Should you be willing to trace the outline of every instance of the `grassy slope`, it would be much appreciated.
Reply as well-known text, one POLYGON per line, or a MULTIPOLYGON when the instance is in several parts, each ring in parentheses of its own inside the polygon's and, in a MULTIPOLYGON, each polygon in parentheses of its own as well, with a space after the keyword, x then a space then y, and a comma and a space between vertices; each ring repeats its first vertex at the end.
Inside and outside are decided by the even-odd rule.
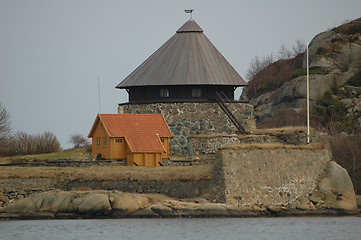
POLYGON ((52 153, 44 154, 22 155, 18 156, 6 157, 0 157, 0 164, 4 164, 14 162, 21 162, 39 160, 46 160, 67 159, 78 160, 85 159, 83 160, 88 160, 92 159, 90 153, 86 152, 87 147, 77 147, 79 148, 74 148, 68 149, 61 151, 52 153))
MULTIPOLYGON (((198 180, 211 179, 213 174, 213 165, 195 166, 181 166, 177 167, 173 166, 163 167, 136 167, 114 166, 97 166, 99 165, 87 166, 85 165, 81 167, 33 167, 11 166, 0 166, 0 178, 55 178, 65 182, 75 180, 81 181, 94 180, 157 180, 161 181, 172 180, 198 180)), ((0 164, 15 162, 33 162, 37 160, 46 160, 67 159, 78 160, 82 159, 87 160, 91 158, 90 153, 85 152, 87 147, 79 147, 53 153, 6 157, 0 158, 0 164)))

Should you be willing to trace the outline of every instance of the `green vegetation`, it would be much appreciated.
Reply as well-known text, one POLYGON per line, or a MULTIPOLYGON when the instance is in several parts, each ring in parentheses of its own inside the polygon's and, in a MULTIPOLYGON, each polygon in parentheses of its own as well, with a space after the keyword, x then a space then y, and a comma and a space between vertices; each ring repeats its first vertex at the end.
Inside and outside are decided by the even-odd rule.
POLYGON ((357 129, 357 116, 352 115, 348 115, 347 108, 338 98, 331 93, 331 91, 326 91, 322 99, 320 99, 314 107, 314 112, 318 115, 322 117, 321 124, 326 127, 330 130, 335 130, 339 132, 342 131, 348 132, 350 133, 357 129))
POLYGON ((361 87, 361 70, 357 72, 357 73, 347 80, 346 84, 353 86, 360 87, 361 87))
POLYGON ((359 18, 346 24, 344 24, 333 29, 332 30, 337 33, 339 33, 345 35, 361 34, 361 26, 360 21, 361 23, 361 18, 359 18))
MULTIPOLYGON (((300 76, 305 76, 307 73, 307 69, 304 67, 299 67, 301 68, 297 68, 293 73, 291 77, 291 79, 293 79, 300 76)), ((313 68, 315 69, 310 69, 309 72, 310 75, 324 75, 328 74, 328 72, 322 69, 318 68, 313 68)))

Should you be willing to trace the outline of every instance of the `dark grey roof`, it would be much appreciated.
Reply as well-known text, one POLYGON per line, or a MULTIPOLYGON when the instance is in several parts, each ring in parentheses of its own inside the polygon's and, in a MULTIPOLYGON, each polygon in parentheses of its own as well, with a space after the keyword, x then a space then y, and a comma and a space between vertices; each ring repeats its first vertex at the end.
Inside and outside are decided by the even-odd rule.
POLYGON ((191 19, 178 29, 175 35, 174 35, 118 85, 117 88, 126 88, 140 86, 169 85, 224 85, 241 86, 248 85, 222 55, 214 46, 203 33, 203 31, 195 21, 191 19))

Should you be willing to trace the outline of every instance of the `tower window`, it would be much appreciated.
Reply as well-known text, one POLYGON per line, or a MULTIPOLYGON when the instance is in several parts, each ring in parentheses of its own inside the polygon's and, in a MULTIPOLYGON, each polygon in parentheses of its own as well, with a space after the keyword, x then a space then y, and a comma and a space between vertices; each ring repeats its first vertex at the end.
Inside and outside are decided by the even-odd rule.
POLYGON ((169 91, 169 89, 160 89, 160 97, 167 98, 170 96, 169 91))
POLYGON ((192 90, 192 97, 197 98, 202 96, 202 92, 200 88, 195 88, 193 89, 192 90))

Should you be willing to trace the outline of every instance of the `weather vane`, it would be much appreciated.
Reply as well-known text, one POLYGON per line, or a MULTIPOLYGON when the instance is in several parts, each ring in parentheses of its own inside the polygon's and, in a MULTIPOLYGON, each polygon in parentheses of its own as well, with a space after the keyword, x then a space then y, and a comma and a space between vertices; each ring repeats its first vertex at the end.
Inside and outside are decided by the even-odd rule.
POLYGON ((183 10, 187 13, 190 13, 190 19, 192 19, 192 11, 193 13, 194 9, 189 9, 187 10, 183 10))

